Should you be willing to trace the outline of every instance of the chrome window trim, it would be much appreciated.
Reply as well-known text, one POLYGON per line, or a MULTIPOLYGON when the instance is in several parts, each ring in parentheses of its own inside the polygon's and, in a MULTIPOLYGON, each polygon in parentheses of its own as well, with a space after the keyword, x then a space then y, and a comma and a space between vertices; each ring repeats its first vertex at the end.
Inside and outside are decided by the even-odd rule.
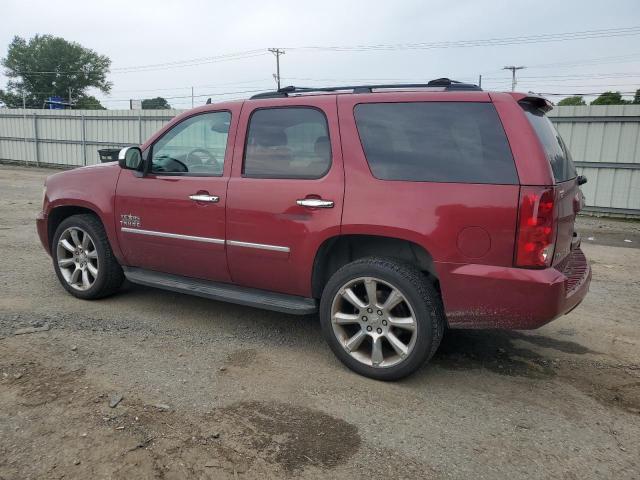
POLYGON ((121 232, 140 234, 144 235, 178 239, 202 242, 206 243, 221 244, 225 243, 224 239, 211 238, 207 237, 202 237, 186 235, 171 233, 146 230, 134 228, 122 227, 121 232))
POLYGON ((266 250, 283 252, 288 253, 290 252, 290 248, 285 246, 279 246, 264 244, 255 243, 238 241, 232 240, 227 240, 226 244, 233 246, 252 248, 266 250))

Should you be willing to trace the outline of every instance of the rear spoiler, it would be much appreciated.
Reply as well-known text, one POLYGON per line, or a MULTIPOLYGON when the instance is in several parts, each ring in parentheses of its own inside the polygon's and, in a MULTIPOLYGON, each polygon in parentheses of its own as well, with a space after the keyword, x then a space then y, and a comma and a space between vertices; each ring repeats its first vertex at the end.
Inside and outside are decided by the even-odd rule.
POLYGON ((553 105, 550 101, 543 97, 538 95, 526 94, 514 93, 512 95, 517 102, 521 104, 528 104, 545 112, 545 113, 550 111, 553 109, 553 105))

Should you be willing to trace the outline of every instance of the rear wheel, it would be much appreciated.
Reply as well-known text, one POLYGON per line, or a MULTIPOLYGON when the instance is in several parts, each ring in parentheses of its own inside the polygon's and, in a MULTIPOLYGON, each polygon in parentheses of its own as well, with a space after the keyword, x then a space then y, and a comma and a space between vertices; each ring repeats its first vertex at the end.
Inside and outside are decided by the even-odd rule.
POLYGON ((382 380, 396 380, 412 373, 434 354, 441 340, 445 323, 440 299, 438 293, 422 272, 409 265, 391 259, 379 258, 366 258, 351 263, 343 267, 333 275, 326 286, 321 300, 320 315, 323 333, 333 351, 346 366, 360 374, 382 380))
POLYGON ((104 297, 113 293, 118 290, 122 283, 124 278, 122 269, 115 258, 112 251, 102 224, 95 216, 89 214, 73 215, 61 222, 54 235, 52 246, 52 255, 55 272, 64 288, 75 297, 86 299, 94 299, 104 297))

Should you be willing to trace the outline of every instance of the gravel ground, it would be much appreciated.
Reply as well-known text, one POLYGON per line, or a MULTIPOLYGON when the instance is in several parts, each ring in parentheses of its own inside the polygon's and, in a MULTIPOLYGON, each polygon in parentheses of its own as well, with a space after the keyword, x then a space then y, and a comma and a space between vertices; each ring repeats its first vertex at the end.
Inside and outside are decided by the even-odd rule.
POLYGON ((118 295, 99 301, 80 301, 67 294, 58 283, 35 233, 34 217, 40 207, 43 178, 52 171, 0 165, 0 479, 53 478, 303 478, 453 478, 494 479, 502 478, 623 479, 640 478, 640 281, 639 224, 592 218, 581 219, 584 249, 594 269, 591 293, 577 310, 533 332, 457 331, 449 333, 433 361, 407 380, 384 384, 360 377, 343 368, 323 343, 316 317, 300 318, 129 285, 118 295), (14 334, 25 327, 32 333, 14 334))

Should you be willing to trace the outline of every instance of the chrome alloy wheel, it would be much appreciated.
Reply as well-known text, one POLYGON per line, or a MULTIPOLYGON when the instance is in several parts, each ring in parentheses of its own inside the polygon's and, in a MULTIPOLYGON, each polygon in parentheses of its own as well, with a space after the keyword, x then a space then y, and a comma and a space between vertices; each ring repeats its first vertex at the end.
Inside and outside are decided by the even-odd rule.
POLYGON ((373 277, 361 277, 350 281, 339 289, 333 300, 331 310, 331 322, 334 334, 342 346, 353 358, 366 365, 381 368, 394 366, 406 359, 416 344, 417 324, 415 314, 407 298, 400 290, 389 283, 373 277))
POLYGON ((77 227, 69 227, 63 232, 58 241, 57 248, 57 260, 60 271, 66 282, 72 287, 77 290, 84 291, 92 287, 96 280, 98 275, 98 256, 94 241, 87 232, 77 227))

